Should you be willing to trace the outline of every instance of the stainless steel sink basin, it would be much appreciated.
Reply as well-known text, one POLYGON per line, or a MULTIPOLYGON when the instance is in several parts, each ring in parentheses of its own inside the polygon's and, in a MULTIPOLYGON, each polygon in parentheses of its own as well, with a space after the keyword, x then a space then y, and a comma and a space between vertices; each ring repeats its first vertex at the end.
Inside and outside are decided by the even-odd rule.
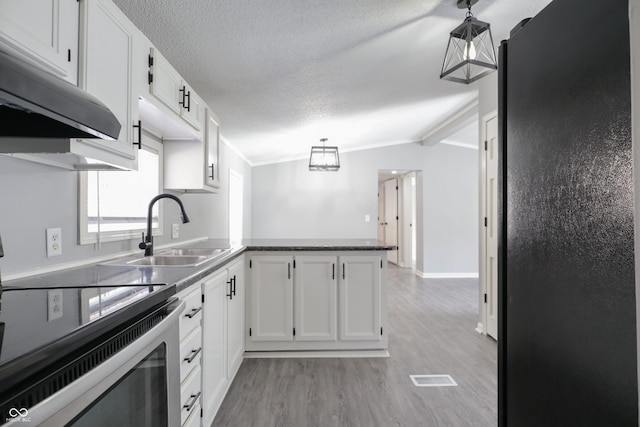
POLYGON ((161 255, 155 255, 136 259, 126 262, 126 265, 137 266, 168 266, 185 267, 196 266, 207 261, 212 258, 205 256, 183 256, 161 255))
POLYGON ((173 248, 166 251, 159 252, 160 255, 179 256, 204 256, 209 258, 214 257, 220 255, 224 252, 230 250, 228 249, 199 248, 173 248))
POLYGON ((146 257, 138 256, 127 257, 104 263, 103 265, 122 266, 142 266, 165 267, 194 267, 222 256, 227 253, 231 249, 197 248, 171 248, 173 249, 164 250, 155 255, 146 257))

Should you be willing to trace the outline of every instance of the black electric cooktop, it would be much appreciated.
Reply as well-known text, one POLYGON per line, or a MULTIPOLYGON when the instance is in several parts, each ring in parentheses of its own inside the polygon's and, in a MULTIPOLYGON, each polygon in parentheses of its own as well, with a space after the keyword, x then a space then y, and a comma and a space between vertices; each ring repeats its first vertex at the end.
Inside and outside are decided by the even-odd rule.
POLYGON ((107 279, 82 285, 44 285, 30 286, 22 281, 19 286, 0 286, 0 399, 5 392, 30 376, 46 369, 58 360, 71 356, 103 335, 130 322, 168 300, 175 292, 175 287, 162 284, 148 284, 148 277, 141 277, 139 271, 131 271, 115 275, 107 279))

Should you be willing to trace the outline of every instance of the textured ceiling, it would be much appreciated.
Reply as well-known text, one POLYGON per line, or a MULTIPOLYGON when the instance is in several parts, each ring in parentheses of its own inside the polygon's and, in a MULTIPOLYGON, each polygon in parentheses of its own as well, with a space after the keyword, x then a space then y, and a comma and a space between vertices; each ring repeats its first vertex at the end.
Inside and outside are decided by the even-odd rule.
MULTIPOLYGON (((114 0, 124 13, 137 25, 215 112, 220 118, 222 135, 254 165, 308 156, 310 147, 324 137, 344 151, 419 140, 440 122, 477 98, 477 83, 467 86, 438 79, 449 32, 465 18, 466 10, 457 9, 454 0, 235 0, 114 0)), ((480 20, 490 22, 496 46, 520 20, 536 15, 551 0, 480 0, 471 11, 480 20)))

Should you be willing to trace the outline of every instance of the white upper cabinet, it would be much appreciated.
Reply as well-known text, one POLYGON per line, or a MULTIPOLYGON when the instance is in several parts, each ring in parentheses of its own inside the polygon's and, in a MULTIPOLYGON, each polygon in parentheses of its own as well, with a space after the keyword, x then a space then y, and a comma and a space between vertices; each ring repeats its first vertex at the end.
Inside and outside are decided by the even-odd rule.
POLYGON ((82 140, 86 145, 96 147, 103 151, 103 159, 129 169, 137 169, 137 152, 141 134, 138 119, 138 94, 133 91, 137 87, 133 79, 135 42, 139 31, 118 8, 109 0, 83 0, 81 4, 80 49, 80 63, 79 86, 98 98, 114 113, 122 127, 117 141, 107 141, 96 139, 82 140))
POLYGON ((181 93, 184 94, 180 103, 181 109, 181 117, 195 129, 202 130, 204 125, 204 117, 205 113, 204 102, 190 86, 184 81, 181 89, 181 93))
POLYGON ((163 144, 164 150, 164 189, 189 192, 217 192, 219 188, 219 175, 220 171, 219 154, 219 125, 218 119, 211 111, 207 109, 207 117, 205 138, 204 142, 199 140, 188 141, 165 139, 163 144))
POLYGON ((182 119, 197 131, 202 131, 204 126, 204 103, 203 101, 157 49, 151 46, 149 57, 149 70, 148 74, 149 84, 149 92, 152 95, 171 111, 182 118, 182 119))
POLYGON ((0 0, 0 47, 65 80, 76 85, 78 74, 78 40, 79 18, 79 4, 77 0, 0 0))
POLYGON ((153 47, 151 47, 149 58, 149 89, 150 93, 172 111, 179 115, 181 111, 181 105, 184 94, 182 87, 182 79, 180 75, 162 55, 153 47))
POLYGON ((218 118, 209 110, 207 110, 206 126, 205 149, 206 160, 205 165, 205 185, 213 189, 217 189, 220 185, 219 180, 220 173, 219 150, 220 135, 219 122, 218 118))

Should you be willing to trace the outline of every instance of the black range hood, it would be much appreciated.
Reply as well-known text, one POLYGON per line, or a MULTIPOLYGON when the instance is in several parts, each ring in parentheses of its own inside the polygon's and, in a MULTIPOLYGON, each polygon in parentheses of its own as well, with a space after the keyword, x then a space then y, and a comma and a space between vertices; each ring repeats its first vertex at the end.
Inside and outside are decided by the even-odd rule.
POLYGON ((122 126, 111 111, 96 98, 79 88, 8 54, 0 51, 0 137, 25 138, 48 138, 52 140, 63 138, 90 138, 117 139, 122 126))

